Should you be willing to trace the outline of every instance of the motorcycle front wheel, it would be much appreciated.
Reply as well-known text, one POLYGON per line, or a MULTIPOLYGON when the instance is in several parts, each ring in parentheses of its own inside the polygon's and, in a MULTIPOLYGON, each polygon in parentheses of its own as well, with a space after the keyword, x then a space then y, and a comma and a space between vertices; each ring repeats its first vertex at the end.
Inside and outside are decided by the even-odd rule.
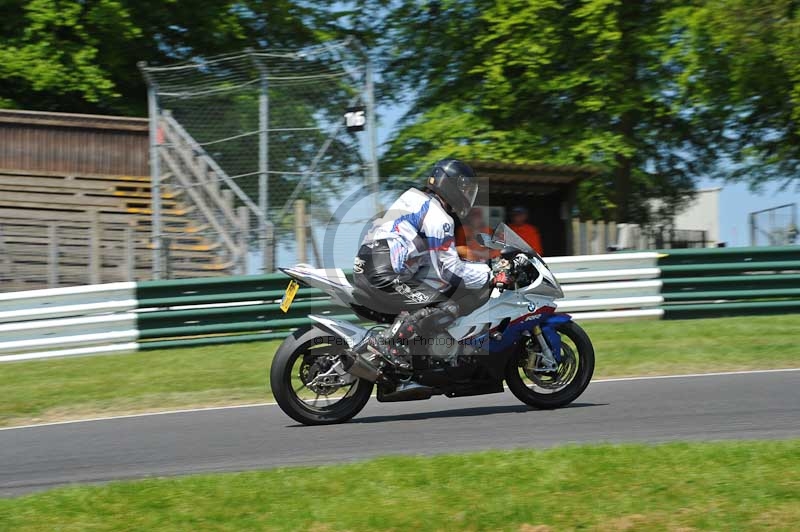
MULTIPOLYGON (((522 402, 539 409, 552 409, 562 407, 572 402, 580 396, 588 385, 593 374, 595 362, 594 349, 588 336, 580 326, 573 322, 558 324, 556 329, 562 341, 561 361, 554 370, 542 370, 542 364, 534 359, 541 356, 534 347, 530 349, 523 345, 509 361, 506 371, 506 381, 511 392, 522 402)), ((536 338, 531 338, 529 342, 536 342, 536 338)))
POLYGON ((270 383, 275 400, 283 411, 294 420, 306 425, 319 425, 341 423, 350 419, 362 410, 371 396, 374 383, 347 375, 351 382, 343 383, 340 376, 329 370, 347 347, 343 340, 330 334, 315 326, 311 326, 296 331, 283 342, 276 352, 270 371, 270 383))

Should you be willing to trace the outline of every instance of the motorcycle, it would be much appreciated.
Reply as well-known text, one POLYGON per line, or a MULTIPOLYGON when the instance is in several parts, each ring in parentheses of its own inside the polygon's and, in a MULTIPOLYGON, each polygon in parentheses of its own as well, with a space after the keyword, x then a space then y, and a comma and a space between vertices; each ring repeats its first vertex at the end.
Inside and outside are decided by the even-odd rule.
POLYGON ((553 409, 565 406, 579 397, 589 384, 594 370, 594 349, 586 332, 566 314, 556 312, 556 300, 564 297, 561 287, 542 257, 506 225, 500 224, 493 235, 480 235, 480 245, 500 251, 496 261, 502 261, 514 283, 506 288, 491 286, 473 295, 472 301, 458 300, 463 314, 444 330, 425 331, 408 341, 413 370, 400 372, 376 350, 367 348, 370 338, 394 319, 394 315, 382 314, 358 305, 353 295, 353 289, 341 269, 315 269, 302 265, 280 269, 291 278, 281 308, 288 309, 300 284, 315 287, 327 293, 335 304, 351 309, 359 318, 379 323, 369 328, 344 320, 321 315, 308 315, 316 323, 294 331, 278 348, 272 363, 270 377, 273 394, 280 408, 294 420, 307 425, 335 424, 347 421, 363 409, 377 385, 377 401, 388 402, 428 399, 434 395, 457 397, 505 392, 504 384, 522 402, 538 409, 553 409))

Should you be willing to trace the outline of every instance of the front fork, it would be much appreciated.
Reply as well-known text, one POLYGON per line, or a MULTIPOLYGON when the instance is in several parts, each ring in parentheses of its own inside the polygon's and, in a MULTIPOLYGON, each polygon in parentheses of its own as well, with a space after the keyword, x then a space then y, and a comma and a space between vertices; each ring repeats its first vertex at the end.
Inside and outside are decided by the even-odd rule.
POLYGON ((570 320, 569 316, 556 314, 551 317, 543 319, 544 325, 537 323, 528 331, 528 336, 532 337, 530 341, 536 341, 541 350, 540 357, 546 368, 537 367, 537 357, 529 357, 526 365, 526 369, 531 370, 541 369, 550 370, 556 369, 561 360, 561 339, 556 329, 557 325, 570 320))

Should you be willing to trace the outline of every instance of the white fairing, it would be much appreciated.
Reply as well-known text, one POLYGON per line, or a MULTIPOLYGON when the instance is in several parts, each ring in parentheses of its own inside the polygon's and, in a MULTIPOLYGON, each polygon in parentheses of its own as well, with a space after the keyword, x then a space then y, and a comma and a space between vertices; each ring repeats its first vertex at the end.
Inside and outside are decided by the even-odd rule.
POLYGON ((504 319, 509 318, 512 322, 543 312, 554 312, 557 306, 555 299, 563 297, 563 291, 552 273, 541 259, 536 256, 527 259, 537 269, 540 274, 536 280, 528 286, 515 290, 506 290, 501 292, 495 288, 488 301, 470 314, 458 318, 448 330, 449 335, 458 340, 473 336, 484 330, 489 330, 498 326, 504 319))
MULTIPOLYGON (((312 287, 320 289, 331 296, 334 303, 342 306, 347 307, 354 301, 352 294, 353 289, 341 268, 329 269, 318 269, 305 265, 297 265, 293 267, 282 269, 287 275, 312 287)), ((317 322, 330 332, 343 339, 351 347, 362 341, 368 332, 363 328, 345 321, 317 315, 309 315, 309 318, 317 322)))
POLYGON ((317 315, 309 315, 309 318, 317 322, 329 331, 342 338, 347 343, 349 348, 351 348, 362 341, 368 333, 366 329, 348 322, 317 315))
POLYGON ((520 290, 521 293, 529 294, 533 294, 552 297, 554 299, 559 299, 564 297, 564 293, 554 275, 546 265, 542 259, 537 255, 526 258, 538 271, 540 275, 534 282, 520 290))
POLYGON ((293 267, 287 268, 282 268, 282 271, 291 277, 304 283, 312 287, 317 288, 325 292, 331 296, 335 304, 347 307, 354 302, 352 294, 353 290, 342 269, 338 268, 324 269, 313 268, 304 264, 300 264, 293 267))

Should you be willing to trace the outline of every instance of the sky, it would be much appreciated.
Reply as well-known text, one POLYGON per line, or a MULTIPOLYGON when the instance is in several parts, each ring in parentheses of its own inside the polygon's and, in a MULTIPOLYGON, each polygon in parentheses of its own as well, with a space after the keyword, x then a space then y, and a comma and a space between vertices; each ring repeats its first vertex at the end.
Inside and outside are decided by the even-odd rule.
POLYGON ((800 205, 800 185, 791 185, 784 190, 780 190, 781 182, 773 182, 763 187, 757 193, 749 190, 747 185, 742 183, 726 183, 709 179, 702 179, 698 184, 698 188, 723 187, 720 196, 719 206, 720 214, 720 239, 729 246, 735 247, 749 245, 749 232, 748 217, 749 213, 785 204, 794 203, 800 205))

